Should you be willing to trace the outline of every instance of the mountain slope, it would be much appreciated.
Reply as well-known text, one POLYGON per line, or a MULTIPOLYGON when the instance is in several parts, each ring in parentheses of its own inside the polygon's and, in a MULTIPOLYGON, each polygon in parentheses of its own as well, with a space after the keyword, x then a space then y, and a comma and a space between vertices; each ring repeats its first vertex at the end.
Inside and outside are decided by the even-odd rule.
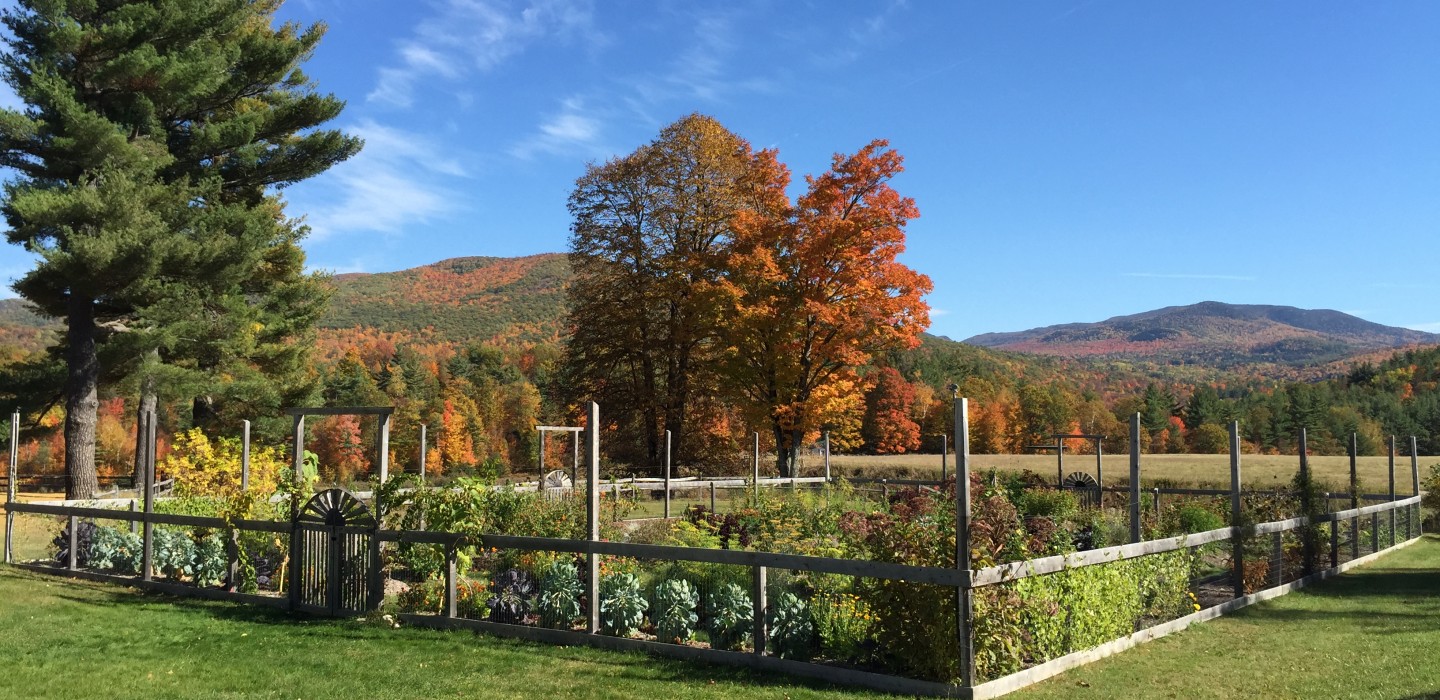
POLYGON ((412 269, 385 273, 349 273, 334 277, 335 295, 328 311, 319 324, 322 329, 342 330, 369 329, 423 338, 436 343, 463 343, 487 340, 506 340, 527 343, 556 341, 560 336, 564 312, 564 289, 570 277, 569 264, 564 254, 546 254, 516 258, 473 257, 455 258, 412 269))
POLYGON ((1245 365, 1270 364, 1297 367, 1329 362, 1376 350, 1440 342, 1438 335, 1373 323, 1338 311, 1301 309, 1286 306, 1246 305, 1205 302, 1193 305, 1169 307, 1132 315, 1115 317, 1098 323, 1072 323, 1009 333, 992 333, 975 336, 964 342, 991 348, 1064 357, 1137 360, 1171 364, 1194 364, 1225 370, 1245 365))

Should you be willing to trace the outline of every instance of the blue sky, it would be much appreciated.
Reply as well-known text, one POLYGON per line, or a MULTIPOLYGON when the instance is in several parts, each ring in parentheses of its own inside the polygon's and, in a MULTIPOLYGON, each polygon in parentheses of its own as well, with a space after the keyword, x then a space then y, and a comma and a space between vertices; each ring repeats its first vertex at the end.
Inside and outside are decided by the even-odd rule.
MULTIPOLYGON (((342 272, 396 270, 465 255, 511 256, 565 250, 568 235, 567 194, 587 162, 629 152, 685 113, 707 112, 758 147, 775 147, 797 176, 824 171, 831 156, 885 137, 906 159, 907 171, 892 184, 919 204, 904 261, 934 279, 932 332, 955 337, 1106 317, 1207 300, 1340 309, 1377 322, 1440 332, 1440 280, 1434 273, 1440 240, 1440 4, 1428 2, 930 2, 493 2, 489 0, 290 0, 281 16, 303 23, 325 20, 330 31, 306 69, 322 88, 349 102, 337 125, 367 138, 362 155, 286 192, 292 215, 305 215, 314 232, 307 246, 312 267, 342 272)), ((14 247, 0 252, 0 274, 13 277, 29 265, 14 247)))

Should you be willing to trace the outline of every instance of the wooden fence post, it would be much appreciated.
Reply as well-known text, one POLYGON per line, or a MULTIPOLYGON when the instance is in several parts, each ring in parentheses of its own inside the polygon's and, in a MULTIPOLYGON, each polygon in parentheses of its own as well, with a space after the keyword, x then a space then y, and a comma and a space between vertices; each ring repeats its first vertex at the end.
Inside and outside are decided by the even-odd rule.
POLYGON ((1233 597, 1238 598, 1245 596, 1244 581, 1244 533, 1240 531, 1243 519, 1241 489, 1241 457, 1238 421, 1231 421, 1229 428, 1231 486, 1231 526, 1237 529, 1232 542, 1233 576, 1233 597))
POLYGON ((1141 541, 1140 502, 1140 413, 1136 412, 1131 418, 1130 433, 1130 486, 1129 490, 1130 502, 1130 543, 1137 543, 1141 541))
POLYGON ((420 426, 420 436, 418 462, 419 481, 420 487, 424 486, 426 477, 428 442, 428 426, 422 423, 420 426))
POLYGON ((1307 518, 1307 524, 1300 528, 1300 533, 1302 537, 1302 569, 1303 575, 1308 575, 1314 572, 1317 555, 1314 545, 1313 529, 1317 525, 1308 520, 1314 508, 1308 463, 1308 433, 1307 428, 1301 427, 1299 437, 1299 462, 1300 480, 1305 489, 1300 493, 1301 503, 1301 516, 1307 518))
POLYGON ((152 411, 144 414, 144 447, 145 453, 142 468, 144 472, 143 479, 144 494, 142 518, 142 580, 148 582, 153 579, 153 524, 150 519, 153 512, 154 485, 155 481, 156 424, 156 413, 152 411))
POLYGON ((76 516, 71 515, 68 519, 68 536, 67 569, 74 572, 77 568, 78 524, 79 522, 76 516))
POLYGON ((752 485, 755 504, 759 503, 760 480, 759 457, 759 432, 754 432, 753 455, 753 480, 752 485))
POLYGON ((291 499, 290 516, 291 514, 290 567, 287 584, 289 588, 289 603, 292 611, 298 608, 301 597, 300 577, 302 570, 299 554, 302 534, 297 521, 299 512, 302 489, 307 485, 304 475, 304 438, 305 418, 303 412, 297 411, 294 415, 292 427, 293 447, 292 461, 293 477, 296 490, 291 499))
MULTIPOLYGON (((1338 540, 1339 525, 1338 521, 1332 520, 1330 530, 1330 567, 1333 568, 1337 567, 1339 563, 1338 556, 1339 538, 1338 540)), ((1328 505, 1329 501, 1327 492, 1327 510, 1329 510, 1328 505)))
POLYGON ((9 455, 6 496, 7 509, 6 514, 4 552, 4 561, 10 564, 13 560, 13 526, 15 514, 7 507, 16 500, 18 465, 18 446, 20 414, 17 410, 11 415, 9 455))
POLYGON ((1397 511, 1393 506, 1396 497, 1395 476, 1396 436, 1390 435, 1388 442, 1388 497, 1392 505, 1388 513, 1390 536, 1389 546, 1393 547, 1396 543, 1397 511))
MULTIPOLYGON (((596 402, 590 401, 588 407, 588 415, 586 428, 588 448, 587 489, 587 539, 591 542, 599 541, 599 518, 600 514, 599 491, 599 440, 600 422, 599 407, 596 402)), ((589 607, 587 618, 587 631, 592 634, 599 632, 599 615, 600 611, 599 590, 599 554, 592 550, 587 553, 586 593, 589 607)))
MULTIPOLYGON (((829 431, 824 432, 824 459, 825 477, 827 484, 831 478, 830 443, 830 438, 829 431)), ((1417 496, 1418 494, 1418 478, 1417 480, 1417 496)))
MULTIPOLYGON (((1413 491, 1414 496, 1420 496, 1420 485, 1417 444, 1417 439, 1413 434, 1410 438, 1410 451, 1413 491)), ((1412 506, 1408 521, 1414 524, 1413 527, 1407 529, 1407 535, 1412 538, 1421 536, 1423 529, 1423 523, 1419 516, 1421 512, 1420 506, 1417 504, 1412 506)))
POLYGON ((240 488, 242 493, 247 492, 249 483, 250 467, 251 427, 251 422, 248 420, 242 420, 242 444, 241 467, 241 483, 240 488))
POLYGON ((968 399, 956 397, 953 406, 953 431, 956 436, 956 552, 955 560, 957 569, 966 577, 957 588, 956 631, 959 651, 960 681, 963 687, 975 686, 974 652, 972 633, 972 592, 969 586, 968 575, 972 566, 970 551, 970 531, 971 503, 969 449, 968 399))
POLYGON ((714 481, 712 480, 709 485, 710 505, 710 511, 712 514, 717 512, 716 509, 717 504, 716 501, 716 487, 714 481))
MULTIPOLYGON (((1353 432, 1348 448, 1349 464, 1349 471, 1350 509, 1355 509, 1359 507, 1359 488, 1357 464, 1358 458, 1358 434, 1353 432)), ((1351 560, 1358 559, 1360 555, 1360 516, 1353 516, 1350 523, 1351 533, 1351 560)))
POLYGON ((1272 585, 1277 587, 1283 583, 1284 577, 1283 566, 1284 568, 1283 545, 1283 533, 1278 531, 1273 534, 1272 545, 1272 559, 1274 563, 1272 574, 1272 585))
POLYGON ((1379 517, 1378 512, 1371 513, 1371 535, 1372 553, 1380 551, 1379 544, 1379 517))
POLYGON ((450 618, 458 617, 457 575, 457 556, 458 542, 452 542, 446 548, 445 598, 444 602, 445 608, 445 617, 450 618))
POLYGON ((768 637, 768 628, 766 616, 766 611, 768 606, 767 595, 767 568, 762 565, 753 566, 752 585, 753 645, 755 655, 765 655, 768 637))
POLYGON ((948 434, 942 434, 942 440, 941 465, 942 469, 941 474, 941 483, 943 484, 947 477, 947 459, 949 447, 948 446, 948 434))
POLYGON ((665 453, 664 476, 664 496, 663 517, 668 520, 671 516, 671 487, 670 483, 671 477, 672 460, 671 445, 671 432, 668 428, 665 432, 665 453))

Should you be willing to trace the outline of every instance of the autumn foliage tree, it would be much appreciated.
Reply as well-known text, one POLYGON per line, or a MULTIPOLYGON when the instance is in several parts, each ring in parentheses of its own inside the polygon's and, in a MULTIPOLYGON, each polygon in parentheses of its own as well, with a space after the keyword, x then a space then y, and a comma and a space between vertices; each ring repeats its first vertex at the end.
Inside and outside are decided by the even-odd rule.
POLYGON ((877 454, 901 454, 917 450, 920 444, 920 426, 911 418, 916 397, 916 389, 893 368, 883 367, 876 371, 875 383, 866 395, 866 410, 863 430, 867 449, 877 454))
POLYGON ((722 368, 726 385, 749 414, 769 425, 775 441, 777 471, 788 477, 806 433, 819 427, 822 417, 817 408, 821 388, 850 378, 879 351, 916 346, 919 333, 929 325, 928 307, 921 297, 932 289, 930 280, 896 260, 905 247, 904 226, 919 214, 912 199, 900 196, 888 182, 902 171, 903 158, 878 139, 851 155, 836 154, 829 171, 817 177, 807 176, 807 191, 792 205, 778 205, 790 177, 769 151, 762 153, 764 207, 736 214, 734 250, 724 285, 730 301, 720 333, 726 350, 722 368))
POLYGON ((692 114, 663 129, 657 139, 628 155, 586 168, 567 204, 573 217, 570 260, 576 278, 570 287, 565 381, 573 403, 592 398, 613 409, 608 415, 620 421, 612 454, 653 465, 662 459, 664 431, 671 431, 673 448, 683 462, 696 457, 690 438, 691 410, 697 396, 715 393, 716 330, 725 320, 721 280, 728 272, 735 216, 757 207, 757 165, 763 155, 708 116, 692 114))

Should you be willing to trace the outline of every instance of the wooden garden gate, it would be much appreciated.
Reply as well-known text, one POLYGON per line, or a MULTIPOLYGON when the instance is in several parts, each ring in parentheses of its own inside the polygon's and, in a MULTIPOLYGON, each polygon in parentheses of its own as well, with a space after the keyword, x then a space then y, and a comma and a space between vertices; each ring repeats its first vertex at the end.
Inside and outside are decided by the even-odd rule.
POLYGON ((375 535, 378 524, 370 510, 348 490, 332 488, 314 495, 298 513, 293 522, 291 546, 291 599, 293 610, 339 616, 359 614, 375 609, 381 603, 379 542, 375 535))

